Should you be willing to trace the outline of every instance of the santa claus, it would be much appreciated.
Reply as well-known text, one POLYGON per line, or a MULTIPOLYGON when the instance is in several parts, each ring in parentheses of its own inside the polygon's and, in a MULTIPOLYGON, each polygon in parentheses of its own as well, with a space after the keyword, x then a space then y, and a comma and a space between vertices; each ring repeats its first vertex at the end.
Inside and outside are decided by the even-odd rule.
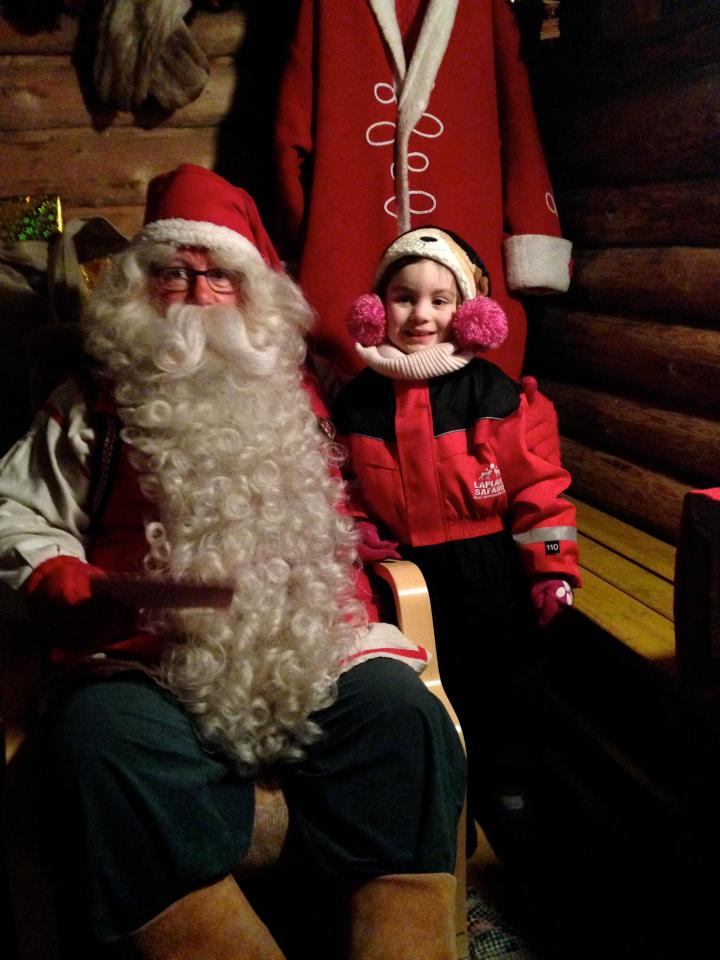
POLYGON ((348 957, 402 957, 454 957, 453 912, 456 829, 464 792, 464 758, 458 737, 444 709, 416 676, 425 655, 390 624, 379 623, 366 580, 357 562, 357 535, 347 511, 330 424, 317 389, 302 365, 312 313, 296 285, 283 272, 249 196, 208 170, 187 163, 150 184, 145 227, 124 252, 111 259, 84 318, 91 371, 60 385, 28 433, 0 463, 0 578, 24 593, 54 652, 76 681, 64 690, 46 718, 54 801, 65 822, 66 861, 82 891, 83 923, 94 943, 123 943, 139 958, 279 958, 282 952, 231 876, 251 845, 254 812, 254 776, 269 767, 282 784, 292 813, 288 847, 324 890, 344 891, 351 932, 348 957), (140 614, 108 596, 108 577, 143 575, 148 609, 140 614), (176 607, 170 587, 198 589, 208 599, 219 586, 233 592, 229 607, 176 607), (405 912, 411 902, 420 927, 408 931, 405 912))

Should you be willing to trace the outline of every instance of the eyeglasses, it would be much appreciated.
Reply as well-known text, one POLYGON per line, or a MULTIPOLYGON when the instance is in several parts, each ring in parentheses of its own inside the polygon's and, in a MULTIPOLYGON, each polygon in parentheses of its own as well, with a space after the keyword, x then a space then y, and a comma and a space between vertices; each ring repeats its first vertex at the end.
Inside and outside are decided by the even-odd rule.
POLYGON ((230 293, 235 292, 241 287, 242 275, 236 272, 220 268, 211 268, 204 270, 198 270, 188 267, 162 267, 153 269, 152 274, 162 290, 168 292, 187 292, 198 276, 204 276, 211 290, 218 293, 230 293))

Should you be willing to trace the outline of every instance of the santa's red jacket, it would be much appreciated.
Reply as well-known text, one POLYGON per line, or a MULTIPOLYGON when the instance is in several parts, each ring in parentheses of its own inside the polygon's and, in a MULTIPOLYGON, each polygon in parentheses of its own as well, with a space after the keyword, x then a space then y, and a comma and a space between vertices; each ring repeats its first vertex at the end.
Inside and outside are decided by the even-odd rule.
MULTIPOLYGON (((56 484, 67 496, 58 498, 74 511, 80 506, 91 524, 77 543, 55 537, 51 525, 41 523, 37 537, 39 554, 50 558, 33 568, 23 583, 23 590, 30 596, 39 588, 49 566, 60 556, 75 556, 113 574, 136 574, 142 571, 147 548, 145 522, 155 510, 140 488, 139 475, 120 436, 121 424, 111 392, 105 383, 96 394, 85 378, 64 383, 39 413, 29 434, 9 452, 5 488, 8 531, 13 519, 12 501, 15 495, 22 499, 21 512, 32 504, 34 492, 23 478, 27 463, 47 462, 62 473, 64 463, 69 475, 56 484), (60 444, 65 450, 67 430, 91 440, 92 456, 83 470, 82 491, 77 491, 78 503, 74 502, 72 459, 57 456, 55 448, 60 444)), ((409 664, 418 671, 426 664, 428 654, 399 635, 381 632, 367 636, 367 641, 354 652, 343 669, 376 656, 390 656, 409 664)), ((133 634, 115 639, 103 649, 145 662, 157 660, 163 641, 161 637, 139 630, 133 634)), ((357 598, 365 605, 369 624, 377 624, 381 617, 365 571, 357 565, 352 571, 357 598)), ((332 433, 328 411, 315 379, 308 374, 303 383, 321 428, 332 433)), ((84 655, 81 651, 68 651, 62 642, 52 650, 51 658, 57 665, 84 655)), ((18 534, 7 533, 7 542, 22 541, 24 554, 30 552, 23 517, 19 517, 18 534)), ((355 513, 343 500, 338 508, 345 513, 355 513)), ((18 565, 24 565, 21 553, 16 554, 18 565)), ((62 526, 62 516, 54 521, 62 526)))

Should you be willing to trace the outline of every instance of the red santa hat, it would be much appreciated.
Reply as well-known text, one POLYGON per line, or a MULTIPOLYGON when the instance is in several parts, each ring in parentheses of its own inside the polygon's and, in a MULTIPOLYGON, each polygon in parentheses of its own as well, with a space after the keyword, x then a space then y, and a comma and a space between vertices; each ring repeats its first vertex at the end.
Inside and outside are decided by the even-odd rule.
POLYGON ((240 187, 236 187, 214 172, 196 164, 184 163, 172 171, 155 177, 148 185, 144 226, 136 239, 222 251, 241 263, 248 259, 262 259, 270 267, 281 271, 282 264, 264 227, 252 197, 240 187))
POLYGON ((407 231, 395 239, 383 253, 375 276, 374 293, 362 295, 353 303, 348 320, 348 328, 352 336, 363 346, 378 346, 386 339, 386 315, 383 300, 390 268, 399 261, 410 258, 429 259, 446 267, 455 278, 461 303, 451 323, 450 336, 460 349, 479 352, 496 348, 504 342, 508 331, 507 317, 499 303, 490 297, 490 278, 486 267, 473 248, 453 232, 430 226, 407 231))

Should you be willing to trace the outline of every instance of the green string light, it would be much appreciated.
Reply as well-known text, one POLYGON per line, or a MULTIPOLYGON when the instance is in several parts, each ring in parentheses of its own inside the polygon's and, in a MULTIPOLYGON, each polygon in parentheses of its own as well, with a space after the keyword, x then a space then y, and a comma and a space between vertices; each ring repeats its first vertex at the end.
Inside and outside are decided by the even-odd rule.
POLYGON ((46 241, 53 235, 62 231, 62 216, 59 196, 47 196, 33 197, 29 194, 0 198, 0 239, 3 243, 30 240, 46 241))

